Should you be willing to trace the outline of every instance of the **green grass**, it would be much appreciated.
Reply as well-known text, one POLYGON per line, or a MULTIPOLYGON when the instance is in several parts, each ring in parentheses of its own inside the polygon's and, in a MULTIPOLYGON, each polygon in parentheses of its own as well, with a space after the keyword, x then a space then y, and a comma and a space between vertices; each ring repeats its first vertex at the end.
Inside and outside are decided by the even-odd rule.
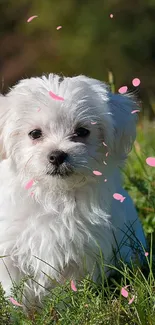
MULTIPOLYGON (((62 286, 58 286, 45 298, 42 309, 38 312, 33 310, 27 315, 24 313, 22 307, 16 307, 12 305, 4 295, 3 289, 0 287, 0 325, 68 325, 97 325, 101 324, 106 325, 155 325, 155 279, 153 270, 152 253, 150 252, 149 257, 146 257, 146 267, 144 273, 139 269, 135 269, 134 265, 130 270, 126 265, 122 265, 122 269, 118 278, 111 279, 110 283, 104 282, 99 286, 92 282, 89 276, 77 284, 77 292, 71 290, 69 282, 62 286), (128 285, 127 289, 129 293, 129 298, 124 298, 121 294, 121 288, 128 285), (134 296, 135 298, 131 305, 129 305, 129 300, 134 296)), ((124 171, 125 188, 128 190, 133 199, 144 227, 145 232, 150 239, 150 233, 152 233, 151 237, 154 241, 155 219, 155 168, 147 166, 145 161, 148 156, 155 156, 155 131, 154 126, 146 123, 143 125, 139 126, 137 140, 124 171)), ((20 299, 17 288, 11 295, 20 302, 20 299)))

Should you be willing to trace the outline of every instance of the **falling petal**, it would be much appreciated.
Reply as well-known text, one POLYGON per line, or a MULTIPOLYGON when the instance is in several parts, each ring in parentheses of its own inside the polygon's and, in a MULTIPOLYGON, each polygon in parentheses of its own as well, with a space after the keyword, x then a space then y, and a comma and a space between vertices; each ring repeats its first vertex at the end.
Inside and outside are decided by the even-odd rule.
POLYGON ((104 182, 107 182, 107 179, 105 179, 104 182))
POLYGON ((106 158, 109 154, 109 153, 108 151, 106 154, 106 158))
POLYGON ((123 94, 127 92, 128 88, 127 86, 121 86, 123 87, 119 88, 118 92, 121 94, 123 94))
POLYGON ((71 289, 76 292, 77 290, 77 289, 73 280, 71 280, 71 289))
POLYGON ((92 126, 93 125, 97 124, 97 122, 91 122, 92 126))
POLYGON ((108 164, 104 161, 102 162, 106 165, 108 164))
POLYGON ((97 176, 101 176, 103 174, 101 172, 97 171, 93 171, 93 174, 97 176))
POLYGON ((30 180, 25 186, 25 190, 26 188, 27 190, 31 188, 34 182, 34 180, 30 180))
POLYGON ((59 30, 63 27, 61 26, 57 26, 57 28, 55 29, 59 30))
POLYGON ((132 81, 133 86, 135 87, 139 86, 141 82, 139 78, 134 78, 132 81))
POLYGON ((149 166, 154 167, 155 167, 155 157, 148 157, 146 160, 146 162, 149 166))
POLYGON ((13 297, 9 297, 10 302, 14 305, 22 307, 24 306, 22 305, 16 301, 13 297))
POLYGON ((140 112, 140 110, 134 110, 130 113, 132 114, 140 112))
POLYGON ((135 296, 133 296, 129 301, 128 305, 129 303, 129 305, 132 304, 133 300, 134 302, 135 296))
POLYGON ((108 146, 104 143, 106 142, 102 142, 105 147, 106 147, 108 146))
POLYGON ((121 291, 121 295, 126 298, 128 297, 128 291, 124 288, 122 286, 121 291))
POLYGON ((113 196, 113 198, 121 202, 122 203, 125 199, 127 197, 123 197, 121 194, 117 193, 114 193, 113 196))
POLYGON ((59 96, 58 96, 51 91, 49 91, 49 95, 55 100, 64 101, 64 98, 59 96))
POLYGON ((145 252, 145 253, 146 258, 149 254, 148 252, 145 252))
POLYGON ((39 16, 35 15, 33 16, 32 16, 29 18, 27 20, 28 23, 32 21, 33 19, 38 17, 39 16))
POLYGON ((110 18, 112 19, 114 15, 112 14, 110 14, 110 18))

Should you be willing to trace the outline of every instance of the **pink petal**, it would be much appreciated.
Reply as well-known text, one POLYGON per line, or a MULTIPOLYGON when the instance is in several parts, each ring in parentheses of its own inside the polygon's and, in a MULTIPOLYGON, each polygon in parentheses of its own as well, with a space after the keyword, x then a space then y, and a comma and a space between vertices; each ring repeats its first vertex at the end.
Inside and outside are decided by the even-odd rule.
POLYGON ((123 94, 127 92, 128 88, 127 86, 121 86, 123 87, 119 88, 118 92, 121 94, 123 94))
POLYGON ((40 112, 41 108, 39 108, 38 107, 37 112, 40 112))
POLYGON ((112 14, 110 14, 110 18, 113 18, 114 15, 112 14))
POLYGON ((105 179, 104 182, 107 182, 107 179, 105 179))
POLYGON ((106 154, 106 158, 109 154, 109 153, 108 151, 106 154))
POLYGON ((57 28, 55 29, 59 30, 63 27, 61 26, 57 26, 57 28))
POLYGON ((34 192, 32 192, 30 194, 32 198, 34 196, 34 192))
POLYGON ((71 289, 76 292, 77 290, 76 286, 75 285, 73 280, 71 280, 71 289))
POLYGON ((24 306, 22 305, 16 301, 13 297, 9 297, 10 302, 14 305, 22 307, 24 306))
POLYGON ((145 252, 145 253, 146 258, 149 254, 148 252, 145 252))
POLYGON ((140 112, 140 110, 134 110, 130 113, 132 114, 140 112))
POLYGON ((120 194, 118 193, 114 193, 113 196, 114 199, 118 200, 122 203, 125 199, 125 197, 124 197, 120 194))
POLYGON ((155 167, 155 158, 153 157, 148 157, 146 160, 146 162, 149 166, 154 167, 155 167))
POLYGON ((128 291, 124 288, 122 286, 121 291, 121 295, 126 298, 128 297, 128 291))
POLYGON ((97 171, 93 171, 93 174, 97 176, 101 176, 103 174, 101 172, 97 171))
POLYGON ((129 305, 132 304, 133 300, 134 302, 135 296, 133 296, 129 301, 128 305, 129 303, 129 305))
POLYGON ((34 180, 30 180, 25 186, 25 190, 26 188, 27 190, 31 188, 34 182, 34 180))
POLYGON ((64 98, 59 96, 58 96, 51 91, 49 91, 49 95, 55 100, 64 101, 64 98))
POLYGON ((106 142, 102 142, 105 147, 106 147, 108 146, 104 143, 106 142))
POLYGON ((27 20, 28 23, 32 21, 33 19, 38 17, 39 16, 35 15, 33 16, 32 16, 29 18, 27 20))
POLYGON ((141 82, 139 78, 134 78, 132 81, 133 86, 135 86, 135 87, 139 86, 141 82))
POLYGON ((102 162, 106 165, 108 164, 104 161, 102 162))
POLYGON ((97 122, 91 122, 92 126, 93 125, 97 124, 97 122))

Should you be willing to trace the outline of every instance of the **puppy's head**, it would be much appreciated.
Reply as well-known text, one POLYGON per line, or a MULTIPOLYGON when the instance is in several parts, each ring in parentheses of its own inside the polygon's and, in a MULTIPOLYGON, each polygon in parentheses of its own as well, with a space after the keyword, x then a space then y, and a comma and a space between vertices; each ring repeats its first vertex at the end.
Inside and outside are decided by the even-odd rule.
POLYGON ((131 147, 135 137, 135 115, 130 113, 134 108, 133 102, 128 98, 118 95, 111 94, 106 86, 99 81, 82 76, 61 79, 56 75, 50 74, 48 77, 34 78, 23 80, 17 85, 5 96, 0 96, 0 134, 2 151, 6 158, 11 158, 17 171, 24 178, 32 178, 38 180, 44 180, 52 184, 51 178, 61 182, 70 182, 71 178, 75 186, 83 180, 85 182, 94 179, 93 170, 102 170, 104 167, 103 162, 106 151, 108 150, 113 160, 115 160, 116 164, 125 159, 131 147), (62 98, 54 98, 49 94, 51 92, 62 98), (107 149, 103 144, 103 141, 107 145, 107 149))

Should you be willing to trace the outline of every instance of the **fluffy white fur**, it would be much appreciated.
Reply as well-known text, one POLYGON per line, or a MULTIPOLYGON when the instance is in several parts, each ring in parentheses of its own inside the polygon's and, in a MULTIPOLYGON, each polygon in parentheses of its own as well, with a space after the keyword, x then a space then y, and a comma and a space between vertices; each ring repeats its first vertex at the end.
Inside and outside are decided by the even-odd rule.
MULTIPOLYGON (((6 159, 1 161, 0 166, 0 256, 9 255, 0 260, 0 279, 8 296, 14 279, 17 283, 25 275, 32 275, 36 282, 29 280, 26 286, 26 295, 39 298, 46 293, 43 287, 49 288, 51 284, 47 275, 59 282, 63 282, 67 279, 78 279, 87 272, 94 272, 95 281, 100 274, 99 250, 102 250, 105 264, 114 264, 120 257, 126 262, 130 262, 131 257, 135 259, 136 247, 140 243, 145 247, 145 239, 141 225, 130 197, 122 188, 120 173, 120 167, 125 160, 132 146, 136 133, 136 114, 130 114, 135 107, 135 103, 129 97, 111 94, 107 87, 99 81, 83 76, 65 78, 60 82, 59 76, 51 74, 47 77, 26 79, 21 81, 5 96, 0 96, 0 126, 1 132, 0 141, 3 149, 1 153, 6 159), (74 171, 68 176, 53 176, 46 173, 52 169, 47 156, 55 150, 62 150, 69 154, 68 163, 74 171), (72 137, 77 127, 84 127, 90 131, 90 135, 86 138, 77 138, 73 142, 72 137), (28 136, 29 132, 41 127, 44 137, 35 142, 28 136), (115 192, 119 193, 126 197, 123 204, 112 197, 115 192), (50 97, 49 90, 62 97, 65 101, 56 101, 50 97), (31 178, 35 181, 31 189, 26 190, 25 186, 31 178), (97 176, 93 174, 94 169, 102 172, 102 176, 97 176), (96 124, 91 124, 91 120, 97 122, 96 124), (107 148, 103 144, 103 140, 107 144, 107 148), (109 156, 104 156, 108 150, 109 156), (106 166, 103 161, 107 162, 106 166)), ((105 267, 106 273, 109 268, 105 267)))

